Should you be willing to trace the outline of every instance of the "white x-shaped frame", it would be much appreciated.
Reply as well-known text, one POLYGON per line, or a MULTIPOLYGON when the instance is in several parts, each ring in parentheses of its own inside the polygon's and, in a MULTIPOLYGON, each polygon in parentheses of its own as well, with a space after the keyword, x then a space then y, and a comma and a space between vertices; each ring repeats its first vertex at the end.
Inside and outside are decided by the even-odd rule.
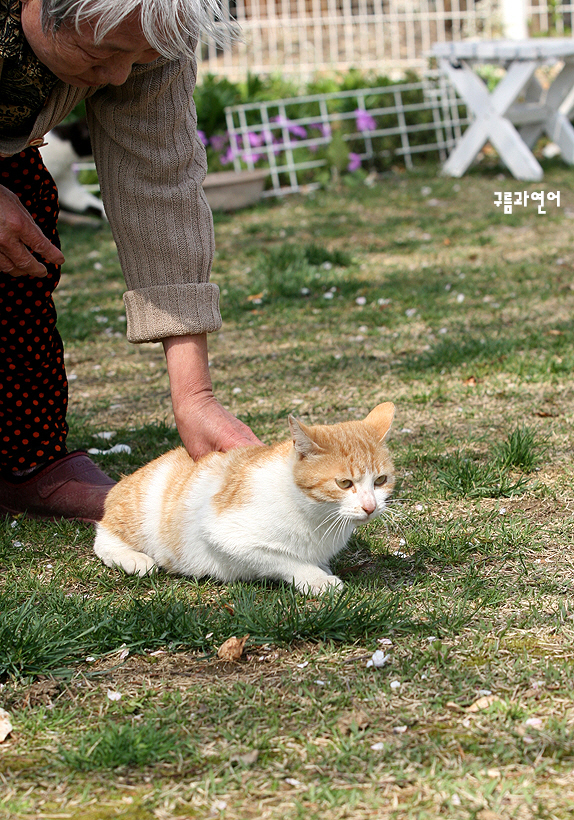
POLYGON ((461 177, 487 141, 491 143, 511 172, 517 179, 539 181, 543 176, 543 170, 531 151, 540 136, 544 133, 559 146, 563 160, 574 165, 574 129, 565 113, 560 108, 574 88, 574 61, 570 57, 548 90, 544 90, 534 75, 541 62, 540 60, 517 60, 510 63, 504 76, 491 94, 482 80, 465 60, 455 61, 445 58, 439 60, 440 69, 446 74, 474 116, 474 120, 453 150, 443 168, 444 173, 454 177, 461 177), (523 94, 523 102, 515 102, 523 94))

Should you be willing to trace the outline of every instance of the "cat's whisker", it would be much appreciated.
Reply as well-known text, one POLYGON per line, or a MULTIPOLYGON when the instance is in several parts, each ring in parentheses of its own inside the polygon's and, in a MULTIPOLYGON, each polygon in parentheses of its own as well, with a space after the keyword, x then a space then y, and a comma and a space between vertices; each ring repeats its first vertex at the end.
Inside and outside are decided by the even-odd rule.
POLYGON ((352 520, 352 518, 337 512, 337 517, 335 521, 333 521, 323 535, 319 543, 321 544, 327 535, 334 531, 335 536, 341 535, 343 531, 346 524, 352 520))
POLYGON ((335 528, 336 528, 342 519, 342 518, 338 513, 337 516, 334 521, 331 522, 331 523, 324 533, 319 543, 321 544, 327 535, 335 528))
POLYGON ((318 529, 322 527, 326 524, 333 519, 337 519, 341 513, 336 509, 328 513, 328 515, 313 529, 312 534, 314 534, 318 529))

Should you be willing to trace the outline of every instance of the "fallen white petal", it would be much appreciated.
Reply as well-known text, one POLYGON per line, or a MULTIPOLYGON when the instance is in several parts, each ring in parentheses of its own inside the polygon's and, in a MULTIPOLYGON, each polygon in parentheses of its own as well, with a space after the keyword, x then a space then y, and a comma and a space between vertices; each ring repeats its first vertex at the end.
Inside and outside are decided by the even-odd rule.
POLYGON ((132 451, 130 446, 125 444, 117 444, 112 447, 106 450, 99 449, 93 448, 88 449, 88 454, 95 455, 102 455, 122 453, 131 454, 132 451))
POLYGON ((406 732, 407 730, 407 726, 405 725, 401 725, 393 727, 393 732, 396 734, 401 734, 406 732))
POLYGON ((299 787, 303 785, 300 781, 294 778, 285 778, 285 783, 295 787, 299 787))
POLYGON ((10 735, 13 730, 13 726, 12 726, 9 713, 4 710, 5 709, 0 708, 0 742, 2 742, 10 735))
POLYGON ((541 728, 543 724, 543 722, 541 718, 537 717, 531 717, 533 718, 528 718, 523 725, 535 728, 541 728))
POLYGON ((309 664, 308 660, 296 666, 301 669, 302 669, 306 668, 309 664))
POLYGON ((370 748, 375 751, 384 750, 385 746, 384 742, 378 742, 374 744, 372 744, 370 748))
POLYGON ((367 663, 367 667, 381 668, 387 663, 391 656, 386 654, 381 650, 376 650, 373 654, 371 659, 367 663))
POLYGON ((111 701, 119 701, 122 697, 121 693, 108 689, 107 692, 107 698, 111 701))
POLYGON ((390 688, 394 690, 396 690, 400 688, 401 686, 401 682, 395 680, 390 683, 390 688))

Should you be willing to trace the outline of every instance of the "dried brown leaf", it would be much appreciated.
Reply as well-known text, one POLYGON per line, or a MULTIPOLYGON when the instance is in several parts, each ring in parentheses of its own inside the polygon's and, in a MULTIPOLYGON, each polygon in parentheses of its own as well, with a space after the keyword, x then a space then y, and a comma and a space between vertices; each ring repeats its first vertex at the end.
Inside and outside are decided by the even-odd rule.
POLYGON ((486 695, 479 698, 469 706, 467 707, 466 712, 476 712, 484 710, 491 706, 493 704, 498 702, 503 703, 505 702, 498 696, 494 694, 486 695))
POLYGON ((234 755, 230 758, 232 763, 240 763, 246 766, 250 766, 256 763, 258 759, 259 755, 259 749, 255 749, 240 755, 234 755))
POLYGON ((361 709, 355 709, 343 716, 337 721, 337 727, 342 734, 349 734, 354 730, 364 730, 370 725, 370 717, 361 709))
POLYGON ((239 638, 232 636, 223 643, 218 650, 217 654, 220 659, 227 661, 237 661, 241 658, 246 642, 250 635, 246 635, 242 638, 239 638))

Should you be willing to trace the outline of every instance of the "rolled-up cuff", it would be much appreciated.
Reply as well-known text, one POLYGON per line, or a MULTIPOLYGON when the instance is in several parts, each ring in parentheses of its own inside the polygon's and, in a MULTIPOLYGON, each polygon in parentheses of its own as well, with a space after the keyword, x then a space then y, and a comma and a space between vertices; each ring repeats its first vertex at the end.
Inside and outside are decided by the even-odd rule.
POLYGON ((123 296, 127 318, 127 339, 134 343, 153 342, 173 336, 201 334, 218 330, 221 326, 221 317, 219 309, 219 288, 213 283, 190 283, 165 285, 137 290, 127 291, 123 296))

